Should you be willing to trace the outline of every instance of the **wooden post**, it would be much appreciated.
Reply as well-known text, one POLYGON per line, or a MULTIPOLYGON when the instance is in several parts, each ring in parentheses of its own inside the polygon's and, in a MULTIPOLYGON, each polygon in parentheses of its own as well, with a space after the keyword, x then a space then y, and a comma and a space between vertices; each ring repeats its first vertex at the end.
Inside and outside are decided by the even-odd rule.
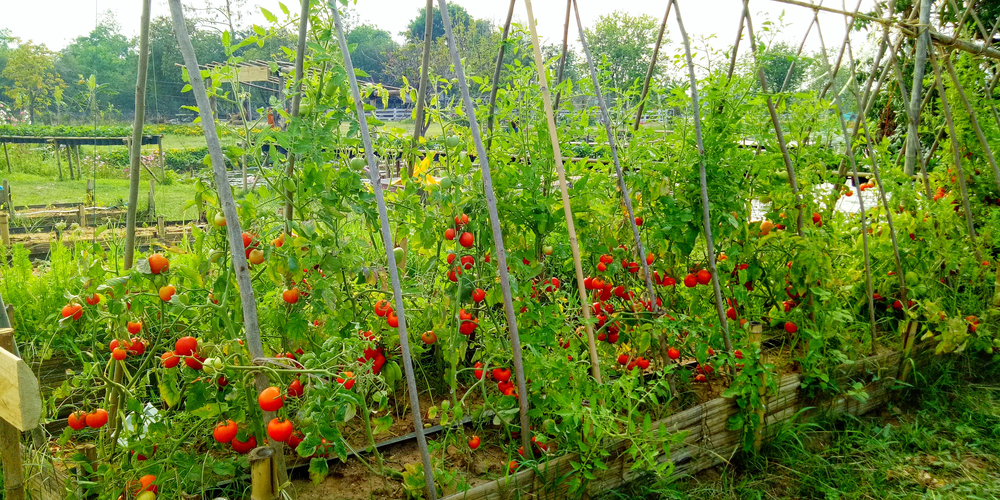
MULTIPOLYGON (((89 471, 85 469, 76 471, 81 480, 90 481, 93 476, 93 471, 98 467, 97 458, 97 449, 95 445, 91 443, 87 443, 76 446, 76 451, 85 457, 85 463, 91 467, 89 471)), ((85 493, 82 488, 82 486, 78 486, 77 496, 81 498, 85 498, 85 493)))
POLYGON ((766 414, 765 401, 767 389, 767 372, 763 368, 766 363, 766 358, 761 350, 762 334, 763 327, 761 323, 755 321, 750 323, 750 339, 753 347, 753 351, 759 356, 757 362, 761 369, 758 393, 761 401, 755 410, 758 420, 757 425, 754 429, 754 446, 755 450, 760 450, 762 444, 765 416, 766 414))
MULTIPOLYGON (((67 150, 67 166, 72 173, 73 169, 72 146, 73 145, 67 144, 66 148, 67 150)), ((77 172, 80 173, 80 167, 77 163, 77 172)))
POLYGON ((9 218, 8 214, 4 213, 0 213, 0 242, 2 242, 3 247, 8 248, 10 247, 9 222, 9 218))
MULTIPOLYGON (((58 170, 59 174, 59 179, 63 181, 63 174, 59 149, 58 141, 53 141, 57 163, 58 170)), ((70 175, 72 181, 73 179, 73 172, 70 168, 70 175)))
POLYGON ((83 228, 87 227, 86 210, 85 205, 82 204, 78 206, 78 217, 79 227, 83 228))
POLYGON ((7 500, 25 500, 25 485, 21 452, 20 433, 36 427, 41 414, 41 400, 37 381, 29 366, 15 354, 17 351, 13 336, 13 329, 3 327, 0 331, 0 458, 2 462, 4 481, 4 488, 7 500))
POLYGON ((9 156, 7 144, 8 143, 4 142, 3 145, 4 152, 6 163, 8 170, 9 173, 13 172, 12 171, 9 156))
POLYGON ((158 148, 159 162, 161 169, 161 178, 165 178, 165 157, 163 151, 163 147, 162 143, 163 139, 163 135, 160 135, 157 144, 158 148))
POLYGON ((273 500, 276 496, 276 471, 273 465, 274 450, 267 446, 254 448, 248 456, 251 468, 251 500, 273 500))
POLYGON ((913 344, 916 338, 916 334, 918 330, 919 322, 915 321, 908 321, 903 331, 903 355, 901 358, 902 365, 899 371, 899 381, 906 382, 910 371, 910 356, 913 344))
POLYGON ((2 180, 2 187, 5 194, 6 199, 7 203, 7 209, 11 217, 13 217, 15 213, 14 210, 12 194, 10 189, 10 185, 7 179, 2 180))
POLYGON ((148 201, 149 216, 154 217, 156 212, 155 211, 155 180, 150 178, 150 188, 149 192, 148 201))
POLYGON ((160 239, 165 239, 165 222, 163 216, 157 216, 157 226, 158 232, 157 234, 160 239))

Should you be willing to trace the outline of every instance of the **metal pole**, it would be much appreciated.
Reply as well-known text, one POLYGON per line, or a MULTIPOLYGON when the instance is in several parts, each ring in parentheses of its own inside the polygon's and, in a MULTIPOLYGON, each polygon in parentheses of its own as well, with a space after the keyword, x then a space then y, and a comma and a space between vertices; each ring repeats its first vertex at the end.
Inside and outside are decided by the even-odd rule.
POLYGON ((336 0, 329 0, 329 6, 332 11, 343 58, 356 106, 370 178, 375 195, 378 208, 382 239, 385 249, 398 320, 398 331, 416 436, 421 453, 428 498, 436 500, 437 496, 432 467, 423 428, 421 413, 407 333, 403 299, 399 275, 393 250, 394 246, 382 188, 380 172, 374 152, 361 96, 338 8, 339 4, 336 0))

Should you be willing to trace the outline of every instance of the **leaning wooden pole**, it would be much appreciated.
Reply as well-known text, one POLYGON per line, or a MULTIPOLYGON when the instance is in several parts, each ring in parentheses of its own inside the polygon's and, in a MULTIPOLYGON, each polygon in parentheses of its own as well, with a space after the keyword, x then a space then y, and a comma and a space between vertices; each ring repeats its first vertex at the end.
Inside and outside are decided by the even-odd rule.
MULTIPOLYGON (((421 70, 414 119, 414 131, 410 147, 415 150, 424 132, 426 95, 428 91, 430 55, 433 32, 433 0, 426 0, 425 17, 425 28, 421 64, 421 70)), ((407 163, 406 174, 408 178, 412 177, 415 165, 415 152, 407 163)))
MULTIPOLYGON (((395 309, 398 317, 398 333, 416 438, 420 450, 428 499, 436 500, 437 496, 432 467, 422 421, 419 397, 409 343, 401 284, 394 251, 394 245, 381 182, 381 177, 374 151, 362 99, 338 8, 340 3, 336 0, 329 0, 329 7, 332 11, 340 47, 356 108, 367 162, 369 169, 369 178, 375 195, 381 229, 382 240, 387 258, 387 265, 394 296, 395 309)), ((427 14, 432 15, 429 8, 427 14)))
POLYGON ((518 389, 522 445, 526 457, 530 457, 532 448, 530 420, 528 415, 530 398, 527 388, 523 365, 521 344, 519 336, 510 283, 509 272, 507 268, 506 254, 488 158, 478 126, 475 110, 454 36, 447 8, 446 0, 439 0, 440 9, 453 63, 469 121, 469 126, 478 155, 484 187, 485 195, 498 262, 500 281, 513 356, 513 361, 518 389))
MULTIPOLYGON (((858 189, 858 197, 864 261, 866 293, 869 310, 870 331, 871 339, 871 354, 875 355, 877 351, 877 332, 875 312, 873 279, 872 278, 867 216, 863 193, 858 189)), ((846 145, 845 151, 852 169, 854 185, 856 189, 861 185, 857 163, 853 148, 853 143, 843 113, 843 105, 839 92, 834 92, 834 99, 835 107, 846 145)), ((820 36, 821 48, 820 53, 825 64, 829 66, 829 62, 822 36, 820 36)), ((819 32, 819 24, 818 14, 814 14, 814 22, 819 32)), ((829 79, 834 80, 837 75, 833 72, 829 79)), ((865 118, 859 115, 859 120, 865 118)))
POLYGON ((591 319, 590 307, 587 297, 581 258, 581 254, 572 211, 558 133, 543 59, 534 16, 531 1, 525 0, 534 59, 538 77, 539 90, 542 95, 543 105, 548 124, 550 141, 553 151, 556 170, 560 185, 562 200, 576 276, 578 289, 585 329, 587 336, 593 377, 598 384, 602 383, 601 371, 591 319))
MULTIPOLYGON (((612 127, 610 115, 600 87, 599 79, 587 41, 576 0, 572 0, 581 43, 587 62, 605 130, 609 142, 612 158, 627 214, 628 222, 633 234, 639 259, 642 263, 650 307, 656 313, 659 309, 656 303, 656 296, 649 267, 644 249, 636 222, 630 194, 619 159, 617 143, 612 127)), ((727 345, 727 350, 732 347, 727 345)))
MULTIPOLYGON (((895 269, 900 289, 900 302, 909 314, 908 299, 908 293, 899 248, 898 239, 893 220, 893 211, 889 203, 884 184, 882 180, 877 160, 877 155, 874 142, 867 125, 867 119, 864 115, 859 117, 866 142, 866 146, 871 162, 872 172, 876 182, 879 195, 882 205, 886 213, 886 222, 889 228, 891 244, 892 244, 895 269)), ((849 38, 845 42, 851 72, 849 76, 849 83, 856 99, 861 100, 861 92, 856 79, 856 67, 849 38)), ((907 339, 906 335, 910 328, 906 325, 904 333, 904 344, 907 339)))
MULTIPOLYGON (((304 57, 306 50, 306 44, 310 7, 310 0, 302 0, 300 17, 298 29, 298 36, 295 61, 294 65, 295 77, 292 90, 293 95, 290 113, 293 118, 298 117, 301 100, 301 94, 304 69, 304 57)), ((285 202, 283 214, 285 221, 285 232, 290 234, 294 208, 293 204, 295 191, 285 189, 285 202)), ((295 155, 289 151, 285 174, 286 179, 292 180, 295 170, 295 155)))
MULTIPOLYGON (((658 58, 658 54, 661 46, 671 8, 673 4, 669 1, 659 29, 658 34, 644 80, 643 86, 639 100, 639 104, 633 126, 633 130, 638 130, 640 126, 651 81, 654 74, 658 58)), ((584 37, 581 28, 581 39, 584 37)))
POLYGON ((506 47, 515 6, 517 0, 510 0, 508 11, 502 33, 500 46, 494 70, 492 85, 489 101, 489 113, 487 123, 487 137, 486 152, 490 151, 492 146, 495 115, 496 101, 506 47))
MULTIPOLYGON (((568 39, 572 6, 573 0, 567 0, 567 4, 564 25, 564 30, 562 43, 560 60, 555 86, 557 87, 563 82, 564 71, 568 55, 568 39)), ((554 109, 558 110, 560 105, 562 94, 561 90, 558 90, 555 97, 554 105, 554 109)))
POLYGON ((911 112, 909 117, 906 141, 907 145, 904 167, 904 174, 909 175, 914 175, 916 162, 921 148, 919 140, 919 121, 922 87, 930 40, 930 13, 932 0, 920 0, 919 35, 916 45, 916 52, 913 73, 913 81, 909 106, 911 112))
MULTIPOLYGON (((225 160, 217 132, 215 120, 206 89, 200 76, 200 70, 184 18, 181 0, 168 0, 174 30, 189 78, 189 82, 197 104, 201 125, 206 139, 214 177, 222 210, 226 220, 227 238, 231 249, 243 249, 242 230, 232 191, 228 183, 225 160)), ((246 347, 255 364, 265 359, 261 338, 253 286, 245 253, 241 251, 232 251, 231 259, 240 297, 244 323, 246 347)), ((275 441, 272 445, 275 449, 276 465, 278 469, 279 485, 287 482, 287 472, 284 466, 283 444, 275 441)), ((259 371, 254 374, 256 388, 259 393, 271 385, 266 375, 259 371)), ((265 422, 275 417, 274 412, 264 412, 265 422)))
POLYGON ((936 57, 932 52, 930 57, 943 113, 948 127, 954 163, 957 173, 970 241, 978 262, 983 261, 975 241, 977 237, 976 233, 968 194, 968 190, 961 159, 961 151, 957 136, 951 109, 941 75, 940 66, 937 62, 936 57))
POLYGON ((720 283, 717 270, 714 243, 712 231, 707 183, 707 176, 699 99, 697 87, 697 80, 688 36, 684 26, 679 6, 677 0, 671 0, 674 6, 676 20, 682 37, 690 82, 695 135, 698 152, 699 166, 699 177, 703 218, 703 225, 706 239, 708 263, 711 274, 717 312, 723 333, 724 341, 727 352, 731 352, 732 347, 727 320, 724 309, 720 283))
POLYGON ((1000 170, 988 141, 984 134, 974 109, 971 105, 962 85, 959 80, 950 57, 945 55, 944 59, 946 68, 963 105, 970 118, 970 122, 980 143, 988 162, 993 170, 995 181, 1000 189, 1000 170))
MULTIPOLYGON (((762 66, 758 64, 757 72, 763 93, 767 94, 766 101, 771 121, 786 170, 796 206, 797 216, 796 222, 798 235, 803 237, 803 213, 805 205, 799 190, 794 167, 787 146, 777 110, 772 98, 768 93, 768 85, 762 66)), ((749 0, 744 0, 743 14, 747 28, 749 41, 755 61, 758 49, 754 35, 752 21, 749 12, 749 0)))
POLYGON ((130 164, 129 191, 126 218, 126 237, 124 253, 124 267, 128 270, 132 268, 134 261, 136 222, 140 177, 142 136, 144 121, 149 52, 149 41, 151 0, 143 0, 142 7, 138 61, 138 68, 135 98, 135 112, 130 149, 130 164))

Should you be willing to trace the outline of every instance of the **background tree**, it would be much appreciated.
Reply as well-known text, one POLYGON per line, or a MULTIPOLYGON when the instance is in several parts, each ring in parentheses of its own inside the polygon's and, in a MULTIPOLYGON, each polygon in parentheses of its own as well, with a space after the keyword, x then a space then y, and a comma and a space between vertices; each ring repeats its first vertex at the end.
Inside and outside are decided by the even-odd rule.
MULTIPOLYGON (((14 37, 9 29, 0 29, 0 74, 6 66, 11 52, 19 41, 14 37)), ((10 87, 12 83, 10 80, 0 75, 0 89, 5 89, 10 87)), ((0 102, 12 103, 9 97, 4 93, 0 93, 0 102)))
MULTIPOLYGON (((789 70, 794 61, 794 67, 784 91, 791 92, 798 91, 810 69, 817 61, 809 57, 803 56, 796 57, 797 48, 783 42, 776 42, 761 52, 760 61, 763 68, 768 87, 771 92, 778 92, 782 87, 789 70)), ((822 81, 824 86, 826 81, 822 81)))
MULTIPOLYGON (((457 30, 461 27, 469 27, 475 21, 464 8, 459 5, 453 3, 448 5, 449 16, 453 29, 457 30)), ((412 41, 421 41, 424 35, 426 15, 425 9, 420 9, 416 18, 409 23, 407 31, 402 34, 412 41)), ((436 40, 445 34, 444 27, 439 8, 433 8, 433 24, 432 39, 436 40)))
POLYGON ((348 43, 355 46, 352 56, 355 67, 361 69, 370 75, 374 82, 387 83, 386 66, 390 54, 398 50, 398 45, 392 38, 390 33, 368 24, 363 24, 352 29, 347 35, 348 43))
POLYGON ((38 111, 43 110, 51 103, 54 96, 66 86, 54 69, 53 60, 53 53, 43 44, 37 45, 30 40, 21 44, 11 52, 2 76, 11 81, 10 86, 5 90, 5 94, 13 100, 15 107, 28 110, 30 123, 35 123, 38 111))
MULTIPOLYGON (((169 17, 162 16, 152 19, 150 29, 150 59, 147 96, 147 115, 161 120, 174 116, 185 105, 195 105, 193 97, 188 93, 180 92, 185 84, 181 77, 181 69, 175 65, 183 62, 169 17)), ((198 60, 206 62, 217 61, 224 61, 226 57, 219 32, 199 29, 194 20, 189 19, 187 24, 198 60)))
MULTIPOLYGON (((121 26, 109 10, 101 18, 97 26, 86 36, 78 37, 59 53, 54 64, 56 72, 65 78, 74 81, 94 75, 100 84, 100 100, 119 112, 131 110, 134 106, 134 96, 137 61, 130 41, 121 31, 121 26)), ((89 110, 89 92, 85 85, 73 85, 66 89, 65 101, 75 104, 79 110, 89 110)))
MULTIPOLYGON (((655 42, 658 29, 658 21, 650 15, 633 16, 624 12, 616 11, 611 14, 601 16, 592 29, 585 30, 591 50, 601 69, 607 75, 609 87, 607 90, 621 95, 634 85, 641 85, 641 81, 645 76, 652 54, 652 47, 655 42)), ((581 73, 586 74, 585 68, 581 73)))

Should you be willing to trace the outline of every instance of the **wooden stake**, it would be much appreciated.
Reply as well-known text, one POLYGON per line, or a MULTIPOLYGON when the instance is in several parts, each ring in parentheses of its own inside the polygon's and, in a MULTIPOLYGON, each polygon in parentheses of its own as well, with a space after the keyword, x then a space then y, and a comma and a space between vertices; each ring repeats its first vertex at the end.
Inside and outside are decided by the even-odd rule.
POLYGON ((157 143, 159 164, 161 168, 161 178, 165 179, 166 176, 165 171, 165 157, 163 151, 163 145, 162 143, 163 139, 163 135, 159 135, 157 143))
MULTIPOLYGON (((130 166, 128 203, 126 209, 126 238, 124 252, 124 269, 131 269, 134 261, 136 221, 140 176, 142 133, 145 115, 146 83, 148 71, 149 49, 149 33, 151 0, 143 0, 140 24, 140 36, 137 78, 135 96, 135 112, 130 147, 130 166)), ((153 213, 152 206, 152 195, 150 201, 150 212, 153 213)))
POLYGON ((157 216, 157 226, 158 232, 157 236, 162 239, 166 239, 165 225, 165 221, 163 216, 157 216))
POLYGON ((958 78, 949 54, 944 56, 945 66, 950 76, 954 86, 969 116, 972 125, 980 144, 983 148, 987 160, 993 171, 998 188, 1000 188, 1000 170, 988 141, 986 138, 980 125, 974 109, 971 105, 963 88, 958 78))
POLYGON ((78 215, 79 227, 83 228, 87 227, 87 221, 86 210, 85 205, 82 204, 78 206, 78 215))
MULTIPOLYGON (((59 149, 59 145, 58 141, 53 141, 53 142, 59 175, 59 179, 63 181, 63 173, 61 163, 61 157, 59 149)), ((70 169, 70 174, 71 180, 74 180, 73 173, 72 169, 70 169)))
MULTIPOLYGON (((200 76, 200 71, 184 18, 181 0, 168 0, 170 8, 172 24, 190 79, 190 84, 198 106, 201 123, 206 140, 212 165, 212 170, 224 216, 227 221, 227 238, 230 248, 242 248, 242 230, 232 192, 228 184, 225 159, 217 133, 214 117, 207 93, 200 76)), ((265 357, 261 339, 255 297, 245 253, 241 251, 232 252, 231 260, 239 292, 245 332, 246 346, 255 364, 265 357)), ((278 441, 274 445, 279 484, 284 484, 287 479, 287 473, 284 469, 283 445, 278 441)), ((270 385, 268 377, 261 372, 255 372, 254 376, 256 389, 259 393, 270 385)), ((276 417, 274 412, 264 412, 264 422, 276 417)), ((353 69, 349 73, 353 79, 353 69)))
POLYGON ((906 138, 907 146, 904 168, 905 175, 914 175, 916 163, 921 148, 919 140, 919 121, 922 86, 930 40, 930 13, 932 0, 920 0, 920 20, 918 26, 920 33, 916 45, 916 51, 913 72, 913 82, 909 106, 911 111, 908 122, 908 130, 906 138))
MULTIPOLYGON (((705 232, 707 257, 711 276, 717 312, 722 330, 726 350, 731 352, 732 345, 729 333, 727 318, 724 311, 720 284, 716 264, 716 260, 710 215, 710 207, 707 186, 707 177, 699 98, 697 87, 697 80, 688 36, 682 20, 681 12, 677 0, 672 0, 676 12, 675 16, 682 38, 688 70, 694 120, 694 127, 699 163, 699 176, 703 221, 703 228, 705 232)), ((745 9, 744 16, 749 23, 749 18, 745 9)))
MULTIPOLYGON (((656 313, 660 310, 656 303, 657 299, 652 280, 652 274, 649 269, 645 251, 640 236, 631 200, 631 196, 620 164, 616 139, 613 131, 608 109, 600 88, 600 84, 587 41, 576 0, 572 0, 581 42, 588 65, 597 100, 612 154, 612 158, 627 214, 629 226, 632 230, 639 259, 642 263, 650 306, 651 310, 656 313)), ((731 350, 731 345, 726 345, 727 351, 731 350)), ((660 35, 662 39, 663 26, 660 35)), ((665 14, 664 25, 667 18, 665 14)), ((669 5, 667 12, 669 15, 669 5)))
MULTIPOLYGON (((306 49, 306 45, 310 5, 310 0, 302 0, 299 24, 299 28, 295 62, 295 77, 292 90, 293 94, 290 113, 293 118, 298 117, 301 100, 301 91, 304 68, 304 56, 306 49)), ((287 234, 291 233, 291 221, 293 217, 293 207, 294 191, 286 189, 284 210, 285 230, 287 234)), ((294 176, 295 164, 295 155, 289 150, 287 157, 287 163, 285 173, 287 179, 291 180, 294 176)), ((246 180, 244 175, 244 189, 246 180)))
MULTIPOLYGON (((564 32, 563 36, 559 68, 558 67, 557 78, 555 84, 557 88, 563 80, 564 70, 568 54, 568 37, 572 4, 572 0, 567 0, 567 5, 564 26, 564 32)), ((561 100, 561 90, 557 91, 553 108, 558 111, 561 100)), ((547 185, 545 189, 547 190, 547 185)))
MULTIPOLYGON (((381 182, 381 178, 371 139, 366 116, 352 60, 338 9, 340 5, 337 0, 329 0, 329 7, 332 12, 342 55, 355 103, 367 162, 369 167, 369 177, 375 196, 378 209, 382 240, 386 254, 388 267, 398 319, 398 333, 411 408, 411 414, 417 441, 421 454, 426 489, 429 500, 437 500, 437 493, 433 475, 433 469, 424 433, 419 398, 407 332, 403 296, 393 248, 393 241, 381 182)), ((442 6, 442 16, 447 30, 450 28, 446 7, 442 6)), ((486 162, 486 155, 481 153, 480 160, 486 162)), ((522 391, 522 398, 527 398, 527 393, 522 391)), ((470 120, 474 120, 475 114, 471 113, 470 120)), ((499 266, 504 269, 502 259, 499 266)), ((433 13, 428 9, 428 17, 433 13)), ((462 77, 459 71, 460 82, 462 77)))
POLYGON ((981 254, 975 241, 977 237, 974 225, 965 177, 961 159, 961 152, 951 110, 941 76, 940 67, 936 60, 936 55, 932 52, 930 57, 943 113, 947 122, 953 155, 954 164, 957 171, 967 226, 970 240, 977 262, 982 262, 981 254))
POLYGON ((7 210, 12 218, 15 214, 12 193, 10 187, 10 185, 7 179, 3 179, 2 184, 3 190, 5 194, 7 205, 7 210))
POLYGON ((661 22, 657 38, 654 47, 650 62, 647 69, 636 115, 632 130, 638 131, 641 121, 651 80, 655 72, 656 65, 666 26, 673 3, 668 1, 666 11, 661 22))
POLYGON ((902 336, 904 340, 903 350, 903 354, 901 357, 901 362, 902 364, 898 372, 899 374, 899 380, 902 382, 906 382, 911 368, 909 360, 910 360, 912 348, 918 330, 919 322, 914 321, 907 322, 902 336))
POLYGON ((765 417, 767 409, 765 404, 767 389, 767 378, 768 374, 764 368, 766 364, 766 359, 764 354, 761 349, 762 335, 762 331, 763 327, 761 323, 755 321, 750 323, 750 340, 754 351, 759 357, 757 361, 761 369, 759 381, 758 394, 760 398, 760 404, 754 409, 758 420, 754 432, 754 449, 758 451, 760 450, 764 433, 765 417))
MULTIPOLYGON (((433 32, 433 0, 426 0, 425 15, 425 28, 422 52, 420 80, 418 88, 417 100, 414 119, 414 131, 411 143, 411 148, 415 150, 425 130, 425 102, 428 89, 428 74, 430 62, 430 55, 433 32)), ((415 164, 415 154, 413 154, 407 164, 407 178, 412 177, 415 164)))
MULTIPOLYGON (((150 218, 155 217, 156 212, 155 207, 155 180, 151 178, 150 181, 150 186, 148 198, 148 213, 150 218)), ((226 186, 228 189, 228 184, 226 186)))
MULTIPOLYGON (((456 74, 462 94, 466 113, 470 121, 470 128, 478 155, 496 253, 498 258, 498 267, 513 357, 513 362, 518 390, 520 415, 522 445, 526 457, 530 459, 532 452, 531 430, 529 415, 529 394, 527 389, 516 317, 514 309, 505 249, 489 162, 475 115, 475 107, 466 80, 464 70, 455 40, 445 0, 439 0, 439 6, 456 74)), ((530 19, 530 3, 527 3, 529 10, 530 19)))
MULTIPOLYGON (((591 319, 590 304, 584 284, 584 276, 582 268, 581 254, 570 201, 556 123, 543 60, 534 16, 530 0, 525 1, 533 49, 534 60, 538 76, 538 82, 543 101, 543 106, 548 124, 550 140, 554 156, 555 166, 559 180, 563 206, 576 275, 578 289, 590 353, 592 373, 597 383, 602 384, 602 378, 591 319)), ((525 446, 525 450, 529 450, 531 446, 525 446)))
POLYGON ((515 6, 517 0, 510 0, 509 8, 503 30, 498 54, 494 70, 492 86, 490 96, 489 114, 487 124, 487 138, 486 151, 490 151, 492 144, 496 100, 507 40, 515 6))
MULTIPOLYGON (((7 500, 25 500, 25 483, 21 453, 20 432, 16 427, 0 417, 0 458, 2 462, 4 485, 7 500)), ((13 355, 17 351, 14 340, 12 328, 0 329, 0 348, 13 355)), ((6 379, 10 374, 4 373, 4 386, 11 382, 6 379)))
POLYGON ((3 146, 6 163, 8 170, 9 173, 12 173, 12 170, 10 162, 7 143, 3 141, 3 146))
POLYGON ((10 247, 9 220, 10 220, 8 214, 4 213, 0 213, 0 241, 6 249, 10 247))

